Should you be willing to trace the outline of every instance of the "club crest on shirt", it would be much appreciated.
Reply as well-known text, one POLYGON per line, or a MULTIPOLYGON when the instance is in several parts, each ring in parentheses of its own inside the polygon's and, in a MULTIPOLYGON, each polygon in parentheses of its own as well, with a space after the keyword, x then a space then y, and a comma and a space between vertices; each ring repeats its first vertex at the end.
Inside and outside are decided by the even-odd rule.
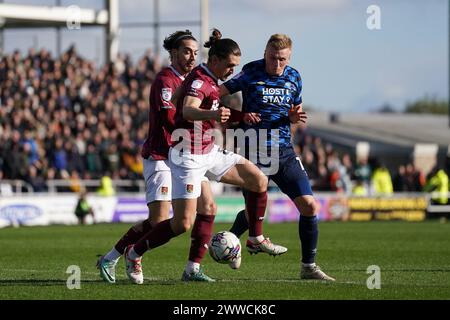
POLYGON ((168 187, 166 186, 162 186, 161 189, 161 194, 163 195, 167 195, 168 193, 168 187))
POLYGON ((191 184, 187 184, 186 187, 186 192, 189 193, 193 193, 194 189, 194 186, 191 184))
POLYGON ((194 80, 192 83, 191 87, 195 89, 200 89, 202 87, 203 83, 203 81, 201 80, 194 80))
POLYGON ((172 89, 170 88, 162 88, 162 99, 165 101, 169 102, 171 100, 172 96, 172 89))

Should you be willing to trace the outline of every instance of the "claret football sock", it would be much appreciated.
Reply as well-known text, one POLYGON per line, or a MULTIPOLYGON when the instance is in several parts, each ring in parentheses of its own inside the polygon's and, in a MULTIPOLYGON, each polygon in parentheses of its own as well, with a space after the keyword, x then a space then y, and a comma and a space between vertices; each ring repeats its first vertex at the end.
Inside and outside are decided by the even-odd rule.
POLYGON ((248 192, 246 196, 246 210, 248 214, 249 222, 249 237, 255 237, 263 234, 262 229, 263 231, 263 223, 267 202, 267 192, 263 192, 259 193, 255 192, 248 192))
POLYGON ((239 238, 248 230, 248 223, 247 218, 245 214, 245 210, 241 210, 237 215, 234 222, 232 228, 229 230, 239 238))
POLYGON ((301 241, 302 255, 302 262, 306 264, 310 264, 314 263, 317 250, 318 234, 318 225, 316 216, 308 216, 300 215, 299 226, 299 236, 301 241))
POLYGON ((196 217, 191 233, 191 245, 189 253, 189 260, 195 262, 200 263, 204 256, 208 248, 208 244, 211 238, 214 223, 215 215, 206 215, 197 213, 196 217))
MULTIPOLYGON (((141 223, 139 223, 130 228, 116 244, 114 248, 115 248, 118 253, 120 253, 119 256, 123 254, 125 250, 126 247, 131 244, 134 244, 146 234, 151 231, 152 227, 150 222, 149 220, 145 220, 141 223)), ((115 253, 112 253, 113 257, 115 253)), ((107 257, 106 258, 109 260, 107 257)))
POLYGON ((158 247, 168 242, 172 238, 176 236, 171 227, 171 219, 167 219, 159 223, 153 227, 151 231, 146 234, 134 244, 134 249, 138 255, 142 256, 147 250, 158 247))

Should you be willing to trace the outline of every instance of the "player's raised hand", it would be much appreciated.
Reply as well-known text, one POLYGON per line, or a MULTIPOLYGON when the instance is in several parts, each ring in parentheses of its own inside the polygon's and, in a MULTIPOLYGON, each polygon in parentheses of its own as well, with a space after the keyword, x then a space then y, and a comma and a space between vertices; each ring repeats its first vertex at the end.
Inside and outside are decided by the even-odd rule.
POLYGON ((306 111, 305 113, 302 109, 302 104, 296 106, 292 106, 288 113, 289 119, 291 123, 296 123, 301 122, 306 123, 307 118, 306 111))
POLYGON ((231 113, 229 109, 224 107, 220 107, 220 108, 216 110, 216 115, 215 119, 216 121, 220 121, 222 123, 226 122, 230 117, 231 113))
POLYGON ((261 121, 260 114, 258 113, 244 113, 243 120, 244 123, 248 125, 255 124, 261 121))

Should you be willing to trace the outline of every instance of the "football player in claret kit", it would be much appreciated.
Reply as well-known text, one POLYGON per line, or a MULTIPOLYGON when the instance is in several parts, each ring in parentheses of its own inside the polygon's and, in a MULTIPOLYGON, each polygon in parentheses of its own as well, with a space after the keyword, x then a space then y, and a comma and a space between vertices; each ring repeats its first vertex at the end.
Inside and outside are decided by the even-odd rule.
MULTIPOLYGON (((133 226, 114 246, 107 254, 99 258, 97 264, 102 278, 109 283, 115 283, 115 267, 120 257, 125 251, 128 246, 135 243, 151 230, 159 222, 169 219, 169 212, 171 204, 172 182, 171 172, 168 163, 168 153, 171 142, 171 135, 175 125, 175 107, 171 102, 172 95, 195 65, 198 49, 198 43, 189 30, 175 32, 164 39, 164 48, 170 53, 171 65, 158 73, 152 86, 150 96, 149 125, 148 135, 142 149, 142 155, 144 159, 144 175, 146 186, 146 199, 149 210, 149 218, 133 226)), ((205 224, 209 226, 213 220, 210 216, 215 214, 216 208, 208 180, 204 178, 201 183, 201 195, 198 199, 197 214, 192 233, 192 241, 189 256, 190 261, 200 261, 204 247, 205 237, 202 232, 205 224)), ((138 259, 132 263, 126 263, 127 268, 133 267, 126 272, 130 280, 135 283, 139 284, 143 283, 143 275, 141 261, 138 259)))
MULTIPOLYGON (((158 224, 132 247, 126 251, 126 261, 132 263, 138 261, 145 252, 165 244, 172 238, 189 230, 192 225, 197 209, 197 199, 201 194, 201 180, 206 174, 210 179, 239 186, 248 191, 246 206, 249 218, 249 240, 259 251, 274 255, 284 253, 286 248, 273 244, 262 235, 262 217, 265 212, 267 200, 267 179, 257 166, 239 155, 220 149, 214 142, 214 138, 210 131, 214 126, 216 121, 225 122, 230 118, 230 110, 219 106, 219 79, 223 81, 232 74, 235 67, 239 64, 241 53, 238 44, 230 39, 222 39, 219 30, 214 30, 213 34, 205 45, 209 49, 208 56, 208 62, 197 67, 191 72, 181 86, 181 93, 177 103, 176 125, 178 129, 173 132, 173 139, 178 132, 183 139, 174 143, 169 152, 169 165, 172 172, 172 204, 174 212, 173 218, 163 221, 158 224)), ((183 281, 197 280, 202 281, 215 281, 201 271, 198 265, 189 272, 185 270, 182 276, 183 281)), ((202 231, 210 238, 212 230, 205 227, 202 231)))
MULTIPOLYGON (((301 241, 302 255, 302 261, 300 277, 304 279, 314 279, 334 281, 334 279, 325 274, 315 263, 315 257, 317 250, 318 235, 317 216, 317 207, 306 172, 299 157, 295 153, 291 143, 290 123, 306 122, 306 115, 302 110, 302 80, 298 71, 288 65, 290 60, 292 45, 292 41, 287 35, 275 34, 270 37, 265 49, 264 59, 251 62, 245 65, 241 72, 221 86, 221 96, 241 91, 243 98, 242 111, 245 115, 240 125, 243 130, 255 129, 258 136, 267 132, 267 149, 279 150, 277 155, 272 153, 271 158, 278 156, 279 166, 277 172, 265 172, 269 178, 276 183, 282 192, 289 196, 297 208, 300 214, 298 233, 301 241), (275 129, 279 131, 276 137, 272 137, 270 132, 275 129), (275 142, 277 149, 273 149, 275 142)), ((239 237, 247 230, 248 226, 245 210, 239 212, 230 231, 234 233, 239 237)), ((268 164, 263 158, 267 154, 258 149, 252 151, 256 152, 258 166, 264 171, 264 164, 268 164)), ((250 145, 250 155, 252 150, 250 145)))

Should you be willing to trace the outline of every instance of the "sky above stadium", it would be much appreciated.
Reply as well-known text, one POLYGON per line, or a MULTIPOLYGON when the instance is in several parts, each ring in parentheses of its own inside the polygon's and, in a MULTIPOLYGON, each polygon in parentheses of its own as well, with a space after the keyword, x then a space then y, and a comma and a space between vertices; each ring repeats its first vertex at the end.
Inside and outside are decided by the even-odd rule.
MULTIPOLYGON (((323 0, 210 0, 210 27, 218 27, 225 37, 231 37, 239 43, 242 51, 241 65, 262 58, 266 40, 274 33, 287 33, 293 40, 293 55, 290 64, 301 72, 303 79, 303 102, 319 110, 347 112, 368 112, 387 104, 401 111, 407 103, 427 95, 448 99, 448 49, 449 29, 448 2, 444 0, 323 0), (365 22, 372 15, 365 12, 370 5, 377 5, 380 9, 380 30, 369 30, 365 22)), ((63 48, 75 43, 81 55, 103 64, 103 31, 98 28, 82 28, 78 30, 64 30, 63 35, 63 48)), ((55 31, 50 29, 12 30, 5 32, 5 50, 11 53, 15 48, 25 52, 31 46, 45 47, 56 53, 55 31)), ((195 20, 200 19, 200 0, 160 0, 160 21, 195 20)), ((130 53, 135 61, 145 50, 153 45, 153 30, 149 28, 123 28, 120 34, 120 51, 130 53)), ((120 22, 153 22, 153 6, 151 0, 120 0, 120 22)), ((63 6, 75 5, 100 9, 104 5, 102 0, 87 1, 61 0, 63 6)), ((189 28, 200 39, 200 30, 198 26, 161 27, 160 40, 175 30, 189 28)), ((4 3, 42 5, 55 5, 55 0, 11 0, 4 3)), ((161 49, 164 59, 168 55, 161 49)))

